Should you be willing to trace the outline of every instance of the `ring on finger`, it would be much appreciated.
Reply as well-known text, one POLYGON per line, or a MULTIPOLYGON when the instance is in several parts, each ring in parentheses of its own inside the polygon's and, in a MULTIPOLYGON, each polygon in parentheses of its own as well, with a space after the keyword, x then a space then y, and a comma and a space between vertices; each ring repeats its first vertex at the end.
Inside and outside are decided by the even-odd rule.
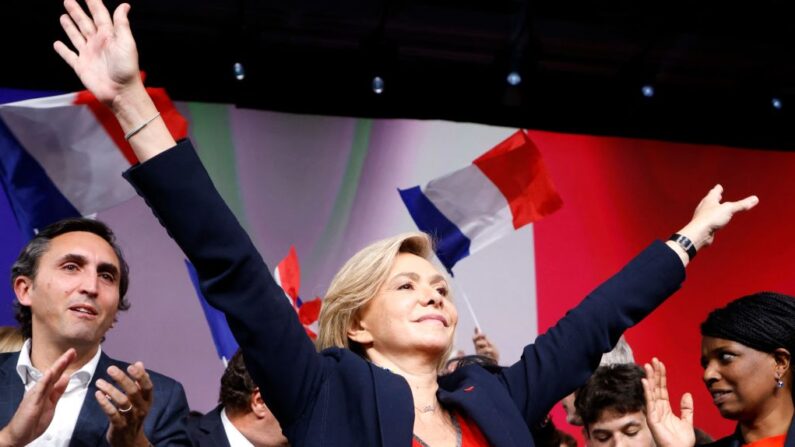
POLYGON ((123 409, 121 408, 117 408, 118 412, 122 413, 126 413, 132 410, 133 406, 131 403, 130 403, 128 407, 123 409))

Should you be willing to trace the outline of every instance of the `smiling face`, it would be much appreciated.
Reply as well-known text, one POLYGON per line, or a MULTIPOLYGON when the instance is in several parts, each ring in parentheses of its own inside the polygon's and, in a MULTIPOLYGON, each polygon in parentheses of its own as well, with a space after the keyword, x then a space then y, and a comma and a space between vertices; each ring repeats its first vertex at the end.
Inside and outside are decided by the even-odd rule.
POLYGON ((449 288, 444 276, 427 260, 414 254, 400 253, 395 259, 386 280, 376 295, 359 313, 358 320, 349 332, 349 337, 365 348, 386 357, 415 354, 421 352, 440 359, 451 345, 457 321, 457 310, 449 298, 449 288))
POLYGON ((31 307, 33 338, 44 342, 53 343, 57 346, 89 347, 98 346, 102 338, 114 322, 120 298, 120 263, 112 247, 102 238, 90 232, 77 231, 61 234, 50 241, 46 251, 38 261, 35 279, 24 276, 17 277, 14 282, 14 289, 20 304, 31 307))
MULTIPOLYGON (((702 366, 704 367, 703 380, 722 416, 729 419, 748 421, 754 420, 758 416, 764 414, 775 405, 775 382, 777 367, 776 359, 773 355, 750 348, 740 343, 715 337, 704 336, 702 340, 702 366)), ((787 389, 778 392, 789 392, 787 389)))

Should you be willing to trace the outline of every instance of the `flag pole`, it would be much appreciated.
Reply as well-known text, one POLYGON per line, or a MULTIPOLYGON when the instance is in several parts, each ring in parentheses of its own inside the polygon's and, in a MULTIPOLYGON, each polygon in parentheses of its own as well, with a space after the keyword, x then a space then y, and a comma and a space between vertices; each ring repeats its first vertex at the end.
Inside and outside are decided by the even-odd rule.
POLYGON ((460 284, 460 282, 456 282, 457 289, 460 293, 467 308, 475 324, 475 326, 478 330, 482 330, 482 329, 469 299, 466 293, 463 288, 460 284))

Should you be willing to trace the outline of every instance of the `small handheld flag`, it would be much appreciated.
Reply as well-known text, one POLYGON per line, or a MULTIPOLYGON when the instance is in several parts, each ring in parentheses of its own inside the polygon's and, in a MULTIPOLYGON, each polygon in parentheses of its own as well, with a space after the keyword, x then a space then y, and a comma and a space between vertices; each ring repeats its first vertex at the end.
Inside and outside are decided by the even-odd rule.
POLYGON ((562 202, 552 183, 539 151, 523 130, 519 130, 496 146, 480 156, 469 166, 430 181, 424 188, 417 186, 399 191, 400 195, 418 228, 435 238, 437 257, 452 275, 452 267, 461 259, 519 228, 536 221, 560 208, 562 202))
POLYGON ((318 320, 322 302, 319 297, 307 302, 303 302, 300 298, 299 294, 300 286, 300 267, 296 252, 295 247, 291 246, 287 256, 277 265, 274 273, 274 277, 277 283, 281 286, 290 302, 297 313, 300 321, 304 327, 307 334, 312 340, 316 340, 317 334, 309 327, 318 320))

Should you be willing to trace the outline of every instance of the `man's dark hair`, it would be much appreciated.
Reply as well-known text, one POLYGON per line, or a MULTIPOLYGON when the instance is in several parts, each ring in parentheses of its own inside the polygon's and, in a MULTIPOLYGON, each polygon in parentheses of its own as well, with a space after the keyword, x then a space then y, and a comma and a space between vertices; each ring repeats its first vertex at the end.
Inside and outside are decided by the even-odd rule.
POLYGON ((627 414, 645 410, 645 399, 641 379, 645 377, 645 371, 636 364, 615 364, 600 367, 596 370, 587 383, 576 392, 575 407, 586 428, 598 420, 607 409, 619 414, 627 414))
POLYGON ((219 397, 219 403, 229 412, 248 412, 250 408, 250 404, 251 394, 257 390, 257 386, 252 379, 247 371, 241 351, 239 349, 232 357, 227 366, 221 379, 221 387, 219 397))
MULTIPOLYGON (((95 234, 104 240, 111 246, 119 261, 120 267, 118 310, 123 311, 129 309, 130 305, 125 297, 129 284, 129 267, 116 240, 114 233, 106 224, 96 220, 84 218, 71 218, 58 221, 45 227, 29 241, 21 251, 11 269, 11 283, 13 289, 15 280, 22 275, 35 280, 39 265, 40 258, 47 252, 51 240, 63 234, 74 232, 87 232, 95 234)), ((26 339, 32 337, 32 315, 30 307, 20 304, 16 298, 13 303, 16 319, 19 323, 21 332, 26 339)))

